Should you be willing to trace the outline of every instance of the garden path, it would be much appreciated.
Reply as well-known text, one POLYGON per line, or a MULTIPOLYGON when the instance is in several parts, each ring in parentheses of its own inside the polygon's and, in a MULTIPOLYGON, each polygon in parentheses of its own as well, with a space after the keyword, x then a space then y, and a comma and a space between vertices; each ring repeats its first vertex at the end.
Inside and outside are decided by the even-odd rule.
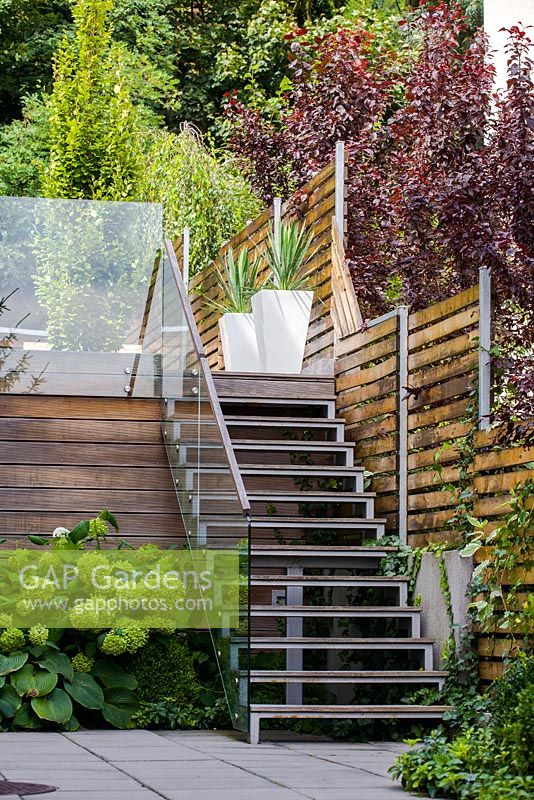
MULTIPOLYGON (((384 742, 361 744, 324 741, 303 741, 296 737, 268 741, 258 746, 251 746, 230 733, 205 731, 197 732, 105 731, 67 733, 0 733, 0 774, 6 780, 45 783, 59 787, 57 792, 31 796, 48 800, 184 800, 396 800, 409 798, 388 776, 387 771, 397 754, 405 749, 405 744, 384 742)), ((10 795, 7 800, 17 800, 18 795, 10 795)))

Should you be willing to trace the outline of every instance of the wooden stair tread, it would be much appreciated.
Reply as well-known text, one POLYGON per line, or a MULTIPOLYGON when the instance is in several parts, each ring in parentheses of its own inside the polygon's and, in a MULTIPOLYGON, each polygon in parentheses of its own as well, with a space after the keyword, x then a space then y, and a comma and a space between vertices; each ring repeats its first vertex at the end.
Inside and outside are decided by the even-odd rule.
POLYGON ((342 606, 288 605, 271 605, 253 604, 251 607, 251 612, 273 612, 274 616, 286 613, 311 614, 315 612, 328 613, 336 613, 341 616, 353 613, 364 614, 412 614, 420 614, 423 608, 416 606, 342 606))
POLYGON ((304 465, 288 464, 281 465, 273 464, 247 464, 239 464, 240 472, 245 473, 252 470, 260 470, 270 472, 306 472, 310 471, 329 472, 333 472, 343 474, 348 473, 352 474, 365 472, 365 468, 360 465, 341 466, 333 465, 314 465, 302 464, 304 465))
POLYGON ((315 426, 336 425, 345 424, 344 419, 339 417, 327 417, 323 418, 319 417, 264 416, 242 415, 225 415, 225 422, 230 425, 236 422, 245 422, 283 424, 288 422, 288 425, 295 424, 301 425, 308 424, 315 426))
POLYGON ((313 527, 330 528, 340 525, 348 525, 372 527, 378 525, 384 525, 387 521, 383 518, 336 517, 307 517, 272 515, 274 516, 253 516, 253 526, 267 524, 274 527, 284 524, 289 524, 294 527, 313 526, 313 527))
POLYGON ((255 574, 251 576, 251 581, 259 581, 277 582, 281 581, 289 583, 294 583, 307 582, 311 583, 332 580, 342 582, 363 581, 373 583, 406 583, 410 581, 409 576, 379 576, 375 575, 369 576, 361 576, 357 575, 353 576, 345 575, 338 576, 322 575, 307 575, 303 576, 285 575, 265 575, 255 574))
POLYGON ((362 645, 373 644, 388 645, 401 643, 405 645, 432 645, 435 641, 429 638, 399 637, 382 637, 356 638, 343 637, 339 638, 333 637, 266 637, 251 636, 250 642, 255 645, 264 643, 277 644, 295 644, 299 646, 307 644, 316 646, 327 643, 345 645, 362 645))
POLYGON ((339 713, 361 712, 370 714, 375 713, 393 712, 410 714, 423 712, 434 713, 445 713, 454 709, 452 706, 446 706, 404 705, 400 704, 392 705, 320 705, 275 705, 251 704, 250 708, 252 712, 266 712, 281 713, 286 712, 291 714, 320 712, 339 713))
POLYGON ((217 370, 213 369, 212 374, 215 380, 220 379, 241 379, 257 381, 258 380, 278 380, 283 379, 289 382, 294 382, 298 383, 300 381, 307 382, 311 380, 317 383, 323 382, 332 384, 334 380, 332 376, 319 375, 302 373, 297 374, 293 374, 265 372, 244 372, 225 370, 217 370))
POLYGON ((303 670, 299 671, 283 670, 260 670, 250 669, 250 677, 283 677, 302 678, 313 677, 317 678, 340 677, 361 677, 378 678, 382 677, 386 678, 407 677, 447 677, 449 673, 447 671, 433 670, 385 670, 380 671, 358 670, 303 670))
POLYGON ((293 491, 264 490, 266 491, 250 490, 247 492, 249 499, 260 498, 260 499, 267 498, 279 498, 283 499, 291 497, 296 497, 303 500, 308 500, 310 496, 321 498, 331 498, 334 500, 345 500, 372 499, 376 497, 376 493, 372 492, 362 492, 326 491, 304 490, 300 491, 297 489, 293 491))
MULTIPOLYGON (((256 387, 257 394, 249 395, 244 393, 248 387, 241 387, 221 386, 217 387, 220 404, 261 404, 267 401, 276 405, 284 405, 288 402, 292 402, 296 405, 315 405, 326 402, 336 401, 337 395, 327 386, 317 386, 309 380, 300 386, 296 385, 294 392, 287 390, 283 396, 274 393, 276 380, 267 381, 260 379, 264 386, 256 387)), ((276 376, 279 384, 285 376, 276 376)))
POLYGON ((346 617, 360 618, 365 617, 395 619, 402 619, 408 617, 413 619, 419 616, 420 609, 410 606, 289 606, 281 605, 251 605, 250 610, 251 616, 256 617, 335 617, 339 619, 346 617))
POLYGON ((381 552, 397 552, 398 548, 393 546, 376 547, 354 546, 347 546, 347 547, 336 545, 331 546, 311 545, 271 545, 253 544, 251 547, 251 554, 262 554, 263 552, 274 553, 280 551, 281 555, 290 552, 301 552, 307 555, 321 554, 332 551, 340 555, 346 554, 346 556, 367 554, 379 557, 381 552))
POLYGON ((293 447, 298 448, 301 452, 309 448, 329 449, 334 448, 344 448, 355 449, 356 442, 344 442, 313 440, 309 441, 277 439, 270 440, 258 439, 232 439, 232 446, 237 447, 253 445, 264 449, 267 447, 293 447))

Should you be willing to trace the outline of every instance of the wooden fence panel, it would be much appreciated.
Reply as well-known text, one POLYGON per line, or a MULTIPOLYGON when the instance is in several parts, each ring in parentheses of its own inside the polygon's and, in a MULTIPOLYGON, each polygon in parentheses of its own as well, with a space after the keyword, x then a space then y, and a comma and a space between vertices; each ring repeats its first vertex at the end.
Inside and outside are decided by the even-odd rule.
POLYGON ((103 508, 110 508, 117 516, 123 537, 137 544, 147 541, 183 546, 185 532, 162 437, 159 401, 147 399, 0 395, 0 537, 5 538, 4 548, 11 548, 28 534, 49 534, 58 526, 74 527, 81 519, 94 516, 103 508))
POLYGON ((408 542, 418 546, 433 541, 454 538, 454 532, 447 532, 449 520, 452 516, 455 499, 452 494, 441 490, 443 476, 440 471, 447 468, 448 482, 455 483, 459 477, 459 460, 462 456, 463 445, 476 423, 472 410, 478 364, 478 340, 479 298, 478 287, 472 287, 454 296, 410 315, 408 322, 409 369, 408 388, 408 484, 409 488, 408 509, 408 542))
POLYGON ((373 474, 371 491, 377 491, 376 506, 376 516, 387 519, 387 527, 391 532, 398 529, 398 423, 399 387, 396 373, 399 329, 399 318, 395 315, 381 321, 371 323, 367 327, 340 340, 335 351, 343 355, 336 361, 336 379, 337 413, 346 420, 346 438, 357 443, 356 457, 361 464, 373 474))
MULTIPOLYGON (((462 472, 473 493, 473 514, 489 520, 488 531, 494 528, 509 509, 510 492, 520 482, 534 477, 534 448, 505 445, 498 430, 475 432, 478 425, 477 391, 479 360, 479 287, 475 286, 455 296, 408 316, 408 386, 400 385, 401 334, 399 317, 369 325, 358 333, 340 339, 336 346, 337 359, 335 364, 338 413, 346 419, 348 437, 356 443, 355 458, 371 472, 370 490, 377 493, 377 516, 386 516, 389 531, 397 532, 399 506, 400 432, 400 410, 403 398, 407 398, 407 539, 412 546, 458 541, 459 535, 452 524, 462 472)), ((506 631, 478 635, 480 678, 483 685, 502 674, 506 642, 506 631)), ((534 577, 520 568, 511 578, 525 582, 525 593, 534 577)))

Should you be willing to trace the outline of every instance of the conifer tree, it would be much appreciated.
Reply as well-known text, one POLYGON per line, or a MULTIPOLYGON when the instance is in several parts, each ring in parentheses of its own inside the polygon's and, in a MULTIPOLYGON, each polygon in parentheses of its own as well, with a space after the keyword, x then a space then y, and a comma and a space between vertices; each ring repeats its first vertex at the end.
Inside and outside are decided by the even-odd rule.
POLYGON ((43 193, 49 197, 124 200, 133 199, 142 170, 142 161, 139 140, 140 115, 132 101, 125 73, 125 54, 120 45, 113 41, 109 16, 113 0, 73 0, 72 10, 75 26, 74 39, 64 36, 54 58, 54 80, 52 93, 49 100, 49 122, 50 160, 43 179, 43 193))

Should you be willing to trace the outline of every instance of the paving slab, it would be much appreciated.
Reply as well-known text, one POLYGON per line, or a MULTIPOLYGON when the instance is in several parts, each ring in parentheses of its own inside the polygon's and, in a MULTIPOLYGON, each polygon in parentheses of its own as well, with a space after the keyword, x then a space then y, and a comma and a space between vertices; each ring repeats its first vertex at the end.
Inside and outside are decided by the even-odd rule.
MULTIPOLYGON (((317 738, 311 741, 284 732, 257 746, 249 746, 240 734, 208 731, 183 732, 179 731, 112 731, 106 730, 69 733, 0 733, 0 774, 6 779, 55 785, 59 789, 53 793, 26 797, 48 800, 409 800, 398 784, 393 783, 387 771, 398 754, 407 748, 400 742, 349 743, 317 738)), ((11 800, 21 800, 20 796, 12 796, 11 800)))
POLYGON ((250 790, 229 790, 227 795, 223 794, 221 789, 202 789, 166 791, 164 796, 169 800, 301 800, 306 797, 287 788, 275 787, 262 789, 255 789, 252 796, 250 790))
POLYGON ((349 789, 337 790, 326 790, 322 789, 314 790, 307 796, 313 800, 408 800, 412 797, 404 793, 400 787, 378 787, 374 788, 368 787, 360 787, 356 785, 349 789))
MULTIPOLYGON (((161 800, 161 795, 155 793, 147 789, 142 789, 138 790, 118 791, 113 790, 107 791, 95 791, 91 790, 87 791, 59 791, 52 793, 32 795, 25 796, 24 800, 57 800, 97 800, 100 798, 107 800, 161 800)), ((16 800, 19 800, 18 795, 16 800)))

